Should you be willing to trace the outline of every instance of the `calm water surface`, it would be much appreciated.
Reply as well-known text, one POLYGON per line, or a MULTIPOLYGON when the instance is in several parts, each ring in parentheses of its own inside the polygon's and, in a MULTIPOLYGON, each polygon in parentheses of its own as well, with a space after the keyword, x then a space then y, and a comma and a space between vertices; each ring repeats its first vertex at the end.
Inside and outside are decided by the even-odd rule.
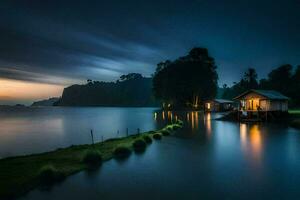
POLYGON ((31 108, 0 108, 0 157, 4 157, 25 154, 38 153, 56 149, 57 148, 66 147, 71 145, 91 143, 90 129, 93 129, 95 141, 101 141, 103 136, 104 140, 108 138, 126 136, 126 129, 128 128, 129 133, 136 133, 138 127, 142 131, 156 129, 156 124, 153 118, 155 108, 123 108, 109 107, 105 108, 101 107, 72 108, 52 107, 33 107, 31 108))
MULTIPOLYGON (((143 154, 134 154, 124 161, 112 160, 104 163, 97 171, 89 172, 83 172, 76 174, 47 190, 36 189, 20 199, 26 200, 51 199, 170 199, 300 199, 300 132, 283 124, 262 123, 254 124, 243 124, 213 120, 219 115, 213 114, 204 114, 200 112, 178 113, 161 113, 153 114, 154 110, 148 109, 141 111, 137 108, 136 112, 142 112, 141 116, 149 116, 150 122, 145 122, 145 129, 160 126, 168 119, 179 117, 185 121, 185 127, 172 136, 163 138, 162 141, 152 143, 143 154)), ((137 121, 142 120, 132 117, 137 121)), ((118 126, 114 122, 112 126, 118 126)))

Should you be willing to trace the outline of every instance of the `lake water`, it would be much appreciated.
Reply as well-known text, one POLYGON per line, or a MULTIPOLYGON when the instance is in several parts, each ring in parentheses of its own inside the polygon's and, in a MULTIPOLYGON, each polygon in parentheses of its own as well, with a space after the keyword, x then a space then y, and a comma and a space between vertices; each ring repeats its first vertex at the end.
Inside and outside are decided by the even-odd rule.
POLYGON ((25 154, 38 153, 53 150, 59 148, 77 144, 86 144, 91 142, 90 130, 93 129, 94 137, 95 141, 99 141, 114 137, 118 137, 125 136, 128 128, 128 134, 136 133, 138 128, 143 131, 156 129, 156 124, 153 119, 154 111, 158 108, 140 108, 92 107, 79 108, 59 107, 26 107, 24 108, 0 108, 0 157, 12 156, 25 154))
MULTIPOLYGON (((45 116, 38 114, 33 115, 26 121, 44 120, 43 130, 52 127, 54 136, 47 136, 44 140, 49 137, 53 143, 57 139, 61 145, 79 142, 89 141, 89 136, 83 136, 82 132, 88 132, 89 126, 89 121, 100 123, 99 130, 108 130, 115 132, 113 127, 119 127, 121 122, 123 128, 128 126, 134 128, 138 126, 143 130, 151 129, 162 126, 168 120, 179 118, 184 120, 185 127, 174 135, 152 143, 143 154, 133 154, 126 160, 120 162, 113 159, 105 163, 96 171, 90 172, 84 171, 69 177, 64 181, 47 190, 36 189, 19 199, 26 200, 94 199, 300 199, 300 131, 289 127, 284 124, 272 123, 243 124, 214 120, 219 114, 204 114, 200 112, 176 113, 167 112, 161 113, 156 113, 155 108, 75 108, 64 109, 56 108, 50 112, 47 108, 44 112, 45 116), (45 119, 60 119, 63 129, 53 125, 48 127, 45 119), (72 137, 68 130, 76 132, 72 137), (105 116, 111 119, 106 121, 105 116), (74 139, 78 136, 82 139, 74 139)), ((19 120, 12 116, 2 117, 7 120, 15 120, 19 123, 27 117, 21 115, 19 120)), ((14 133, 16 140, 19 134, 14 133)), ((35 139, 42 143, 41 139, 35 139)), ((52 146, 46 148, 56 148, 52 146)))

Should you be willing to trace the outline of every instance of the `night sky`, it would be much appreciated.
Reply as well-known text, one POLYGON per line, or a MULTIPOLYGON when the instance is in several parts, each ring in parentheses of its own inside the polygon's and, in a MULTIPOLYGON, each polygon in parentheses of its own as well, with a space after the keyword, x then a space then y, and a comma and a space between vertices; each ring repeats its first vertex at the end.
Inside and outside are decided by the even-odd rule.
MULTIPOLYGON (((199 0, 181 1, 126 1, 82 1, 26 0, 10 1, 0 0, 0 83, 4 80, 7 92, 12 83, 27 84, 46 86, 53 89, 52 93, 41 95, 32 95, 23 99, 30 100, 54 95, 59 96, 64 86, 76 83, 82 83, 87 79, 110 81, 116 80, 122 73, 137 72, 149 77, 153 73, 158 62, 168 59, 172 60, 187 53, 192 47, 199 46, 208 48, 211 56, 215 58, 218 68, 220 86, 224 83, 231 84, 239 79, 244 71, 249 67, 256 68, 260 78, 265 77, 270 70, 282 64, 289 63, 293 65, 300 65, 300 0, 272 1, 229 1, 211 0, 203 1, 199 0)), ((0 89, 0 99, 22 99, 13 95, 6 95, 1 84, 0 89)))

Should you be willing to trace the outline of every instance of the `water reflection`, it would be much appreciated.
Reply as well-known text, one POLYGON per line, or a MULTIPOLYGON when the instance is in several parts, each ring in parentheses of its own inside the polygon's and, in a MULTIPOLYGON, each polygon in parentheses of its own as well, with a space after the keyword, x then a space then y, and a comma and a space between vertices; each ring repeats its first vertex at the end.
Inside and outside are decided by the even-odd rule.
POLYGON ((206 114, 204 118, 204 122, 206 130, 208 135, 211 135, 211 113, 206 113, 206 114))
POLYGON ((162 123, 164 124, 176 121, 179 119, 184 121, 185 123, 185 128, 188 128, 191 132, 195 132, 203 128, 203 126, 204 126, 208 133, 211 134, 211 125, 211 113, 208 113, 204 115, 202 112, 196 111, 185 112, 167 111, 161 111, 160 115, 154 114, 154 118, 158 123, 162 123), (160 120, 156 116, 161 116, 160 120))
POLYGON ((262 150, 262 144, 263 146, 262 139, 262 134, 259 125, 255 124, 254 125, 240 124, 240 133, 241 145, 244 152, 249 155, 250 154, 251 156, 257 160, 258 160, 261 158, 262 150))
POLYGON ((186 115, 186 119, 188 126, 191 126, 189 127, 193 130, 192 131, 198 130, 199 128, 199 112, 195 111, 191 111, 193 112, 188 112, 186 115))
MULTIPOLYGON (((114 160, 104 163, 101 167, 98 174, 92 177, 86 177, 82 172, 70 177, 63 183, 49 192, 34 191, 23 199, 37 200, 42 199, 84 199, 88 193, 88 199, 99 199, 99 195, 105 199, 159 199, 221 199, 225 196, 229 199, 299 199, 300 193, 297 189, 300 184, 300 163, 299 159, 300 149, 300 138, 299 131, 281 125, 268 123, 252 124, 214 120, 218 117, 218 113, 186 112, 172 112, 173 119, 179 119, 184 120, 184 128, 178 131, 177 137, 167 137, 158 143, 154 143, 148 147, 146 152, 142 155, 133 154, 126 162, 120 163, 114 160), (146 197, 145 194, 150 190, 159 191, 159 193, 150 193, 146 197), (189 139, 181 139, 181 137, 189 137, 189 139), (171 180, 166 184, 163 180, 171 180), (166 171, 169 173, 159 173, 166 171), (115 191, 117 187, 119 192, 115 191), (217 188, 219 192, 215 193, 217 188)), ((155 110, 148 116, 157 119, 156 123, 162 125, 168 122, 168 113, 155 110)), ((134 115, 130 120, 135 121, 145 115, 134 115)), ((148 118, 135 124, 147 124, 148 118)), ((137 110, 132 113, 124 113, 128 115, 136 114, 137 110)), ((117 114, 111 119, 116 119, 117 114)), ((102 124, 106 126, 107 122, 102 124)))
POLYGON ((119 108, 115 107, 111 108, 107 107, 87 108, 71 108, 49 107, 26 107, 15 109, 0 109, 0 158, 3 157, 34 153, 38 153, 77 144, 86 144, 91 142, 89 133, 93 128, 95 142, 101 141, 110 138, 127 136, 127 133, 131 134, 136 133, 138 128, 142 132, 160 128, 160 125, 153 120, 153 115, 157 108, 119 108))

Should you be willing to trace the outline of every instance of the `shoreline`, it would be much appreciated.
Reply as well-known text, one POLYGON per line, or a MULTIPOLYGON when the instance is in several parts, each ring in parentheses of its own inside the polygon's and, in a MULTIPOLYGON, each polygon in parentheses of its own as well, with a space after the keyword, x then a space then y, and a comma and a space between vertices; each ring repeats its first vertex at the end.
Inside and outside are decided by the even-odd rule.
POLYGON ((41 175, 43 168, 52 168, 50 172, 59 174, 60 180, 55 180, 48 185, 51 185, 62 180, 71 175, 83 170, 92 170, 91 166, 84 162, 86 154, 90 151, 96 152, 100 154, 101 162, 97 167, 101 167, 101 163, 109 160, 113 158, 118 159, 122 159, 128 156, 133 151, 137 151, 135 144, 138 141, 144 141, 145 146, 140 150, 144 151, 146 149, 146 145, 150 145, 153 138, 155 140, 168 135, 172 132, 182 127, 183 122, 179 120, 175 123, 169 124, 159 130, 145 132, 120 138, 110 139, 100 142, 94 144, 76 145, 64 148, 61 148, 53 151, 36 154, 17 156, 0 159, 0 198, 14 198, 25 194, 31 190, 44 185, 41 175), (120 147, 127 149, 127 153, 125 156, 121 157, 116 154, 116 150, 120 147), (146 137, 150 137, 150 141, 146 141, 146 137))

